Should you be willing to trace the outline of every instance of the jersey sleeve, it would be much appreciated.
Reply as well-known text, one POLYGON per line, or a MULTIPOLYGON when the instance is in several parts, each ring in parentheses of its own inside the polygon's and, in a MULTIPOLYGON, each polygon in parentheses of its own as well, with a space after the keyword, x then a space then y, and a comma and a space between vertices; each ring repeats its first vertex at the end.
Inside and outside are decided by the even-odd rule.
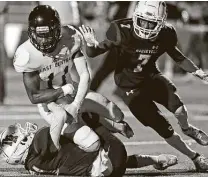
POLYGON ((36 71, 40 68, 38 66, 37 68, 37 64, 38 63, 34 64, 30 61, 30 55, 28 51, 22 46, 19 46, 15 53, 13 63, 14 67, 17 72, 31 72, 36 71))
POLYGON ((177 46, 178 40, 176 31, 174 27, 172 26, 168 27, 170 28, 169 31, 168 36, 165 38, 168 39, 167 46, 167 52, 170 57, 176 62, 180 62, 186 59, 186 58, 183 53, 179 50, 177 46))

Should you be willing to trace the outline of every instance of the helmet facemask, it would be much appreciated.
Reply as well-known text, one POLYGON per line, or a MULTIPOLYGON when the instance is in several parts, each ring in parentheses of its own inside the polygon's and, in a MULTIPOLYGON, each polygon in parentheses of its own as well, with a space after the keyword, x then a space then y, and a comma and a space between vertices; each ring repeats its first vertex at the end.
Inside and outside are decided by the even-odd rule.
POLYGON ((156 38, 162 28, 165 24, 167 15, 166 12, 166 7, 164 4, 163 6, 156 4, 160 2, 148 2, 146 3, 142 1, 143 2, 139 2, 138 5, 135 10, 133 16, 133 22, 134 30, 137 36, 144 39, 152 39, 156 38), (144 22, 150 25, 143 25, 143 21, 144 22))
POLYGON ((53 27, 48 26, 44 26, 32 27, 30 26, 28 30, 28 34, 31 42, 38 50, 44 53, 48 53, 53 52, 60 38, 60 35, 61 31, 60 26, 51 26, 53 27))
POLYGON ((24 164, 27 153, 29 148, 31 144, 35 134, 38 128, 36 124, 33 124, 28 122, 25 124, 25 128, 22 128, 20 124, 16 123, 18 124, 11 125, 5 130, 0 134, 0 155, 7 163, 15 165, 18 164, 24 164))

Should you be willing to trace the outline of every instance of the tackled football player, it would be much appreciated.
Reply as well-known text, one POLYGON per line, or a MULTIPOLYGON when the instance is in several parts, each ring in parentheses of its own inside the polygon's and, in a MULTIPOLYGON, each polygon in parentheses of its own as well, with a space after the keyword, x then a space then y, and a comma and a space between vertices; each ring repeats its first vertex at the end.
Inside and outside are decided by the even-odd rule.
POLYGON ((170 123, 162 114, 154 102, 156 102, 162 105, 170 111, 177 119, 183 133, 192 138, 201 145, 206 146, 208 145, 208 137, 206 133, 192 125, 188 121, 188 116, 187 109, 183 102, 177 93, 177 89, 173 83, 160 72, 156 65, 157 60, 163 53, 167 52, 180 67, 186 71, 198 77, 208 83, 208 75, 196 66, 189 58, 185 57, 177 47, 177 36, 174 27, 170 24, 166 24, 167 12, 165 2, 159 1, 139 1, 136 7, 132 18, 113 21, 106 33, 106 39, 99 43, 97 40, 93 29, 87 26, 81 25, 80 30, 83 35, 86 42, 86 52, 89 57, 94 57, 107 51, 112 48, 118 49, 117 64, 114 77, 116 85, 120 88, 123 96, 123 99, 135 117, 143 124, 152 128, 169 144, 191 159, 194 163, 197 170, 202 171, 208 171, 208 161, 204 156, 198 153, 187 146, 178 133, 176 133, 170 123))
MULTIPOLYGON (((75 123, 79 112, 88 111, 97 113, 108 119, 112 122, 119 123, 119 127, 122 123, 127 129, 121 133, 128 137, 133 135, 131 128, 123 120, 124 115, 120 109, 112 102, 100 94, 92 91, 89 91, 90 77, 86 59, 83 54, 82 49, 82 45, 83 41, 81 33, 70 25, 66 26, 62 26, 57 11, 53 8, 47 5, 39 5, 32 10, 28 19, 28 33, 29 39, 17 48, 14 59, 14 66, 16 71, 23 73, 23 81, 30 101, 34 104, 38 104, 38 108, 41 115, 50 125, 50 130, 54 135, 54 142, 59 142, 57 140, 67 127, 63 125, 67 121, 68 125, 75 121, 75 123), (74 65, 80 78, 80 81, 74 81, 71 69, 74 65), (67 119, 67 113, 72 116, 73 119, 67 119), (124 134, 129 131, 129 134, 124 134), (57 105, 55 102, 58 100, 57 105)), ((84 128, 77 126, 74 130, 87 131, 84 128)), ((58 149, 60 144, 55 144, 58 149)))
MULTIPOLYGON (((127 157, 127 153, 124 145, 120 140, 110 133, 110 131, 100 124, 95 125, 94 120, 92 122, 94 130, 97 134, 101 142, 98 151, 88 152, 81 149, 71 141, 64 136, 60 137, 61 148, 57 149, 52 139, 53 134, 51 134, 49 127, 43 127, 38 130, 37 125, 27 122, 24 128, 19 124, 10 125, 10 126, 1 132, 0 137, 0 157, 8 163, 13 165, 20 164, 24 165, 26 169, 32 174, 36 174, 38 175, 42 174, 84 176, 88 176, 86 175, 97 177, 103 176, 122 177, 126 170, 126 168, 137 168, 152 165, 159 170, 163 170, 173 165, 177 164, 177 157, 169 154, 162 154, 157 156, 151 155, 144 155, 134 154, 127 157)), ((82 115, 84 120, 89 119, 94 115, 89 116, 87 112, 82 115)), ((86 121, 90 123, 90 120, 86 121)))

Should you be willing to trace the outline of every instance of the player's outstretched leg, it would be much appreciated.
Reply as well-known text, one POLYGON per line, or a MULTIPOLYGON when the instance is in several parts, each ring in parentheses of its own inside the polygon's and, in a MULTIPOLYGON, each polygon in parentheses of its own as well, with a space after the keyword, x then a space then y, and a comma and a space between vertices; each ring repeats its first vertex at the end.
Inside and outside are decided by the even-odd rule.
POLYGON ((179 122, 179 124, 181 127, 183 133, 188 136, 195 140, 198 144, 205 146, 207 146, 208 144, 208 135, 203 131, 197 128, 189 123, 188 122, 188 116, 186 107, 183 105, 177 109, 174 114, 175 114, 175 115, 179 122))
POLYGON ((162 154, 157 156, 155 155, 135 155, 128 156, 127 163, 127 168, 139 168, 151 165, 153 165, 154 168, 158 170, 164 170, 171 166, 176 165, 178 162, 178 160, 176 156, 168 154, 162 154))

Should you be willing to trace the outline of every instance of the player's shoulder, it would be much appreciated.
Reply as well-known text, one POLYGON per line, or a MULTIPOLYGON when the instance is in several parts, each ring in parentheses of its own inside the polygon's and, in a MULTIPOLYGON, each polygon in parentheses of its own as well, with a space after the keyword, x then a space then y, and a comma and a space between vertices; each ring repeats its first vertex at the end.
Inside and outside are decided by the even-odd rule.
POLYGON ((106 34, 108 38, 113 39, 113 41, 117 41, 117 43, 119 43, 129 37, 133 28, 133 23, 131 18, 123 18, 125 19, 121 19, 113 21, 112 21, 108 30, 106 34))
POLYGON ((17 48, 15 53, 14 56, 13 63, 15 68, 17 72, 22 72, 27 64, 29 63, 30 57, 29 51, 28 48, 30 44, 29 45, 29 41, 26 41, 17 48))
POLYGON ((35 57, 33 56, 38 56, 40 52, 33 46, 29 40, 26 41, 18 47, 16 51, 14 56, 13 63, 14 67, 17 72, 30 72, 38 70, 39 66, 41 63, 37 61, 38 59, 35 57), (36 58, 36 60, 34 59, 36 58))
POLYGON ((162 28, 159 34, 159 36, 164 43, 167 44, 167 40, 168 38, 168 43, 172 45, 176 45, 178 40, 177 38, 177 34, 175 29, 173 25, 169 23, 166 23, 162 28))
POLYGON ((169 23, 165 23, 165 24, 161 30, 161 32, 165 35, 176 35, 176 31, 173 25, 169 23))

